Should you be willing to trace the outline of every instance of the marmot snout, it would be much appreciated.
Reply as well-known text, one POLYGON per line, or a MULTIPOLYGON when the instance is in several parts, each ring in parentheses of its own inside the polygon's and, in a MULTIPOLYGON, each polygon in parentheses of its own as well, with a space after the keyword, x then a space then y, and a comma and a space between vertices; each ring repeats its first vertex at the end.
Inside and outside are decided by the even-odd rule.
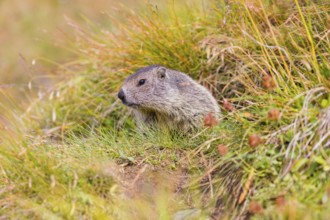
POLYGON ((220 111, 219 107, 215 99, 210 92, 187 75, 181 72, 163 67, 158 65, 152 65, 139 70, 125 79, 123 85, 118 94, 118 98, 126 105, 132 108, 139 124, 140 123, 155 126, 165 126, 171 129, 177 129, 188 130, 191 128, 197 128, 203 126, 203 120, 207 114, 211 114, 218 119, 220 111))

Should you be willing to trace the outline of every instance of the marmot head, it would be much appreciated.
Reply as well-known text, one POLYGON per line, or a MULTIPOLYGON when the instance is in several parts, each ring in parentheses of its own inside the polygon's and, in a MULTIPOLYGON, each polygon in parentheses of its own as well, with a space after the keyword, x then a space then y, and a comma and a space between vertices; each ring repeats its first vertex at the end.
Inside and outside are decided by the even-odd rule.
POLYGON ((118 94, 118 98, 122 100, 123 104, 133 108, 149 110, 156 110, 160 111, 166 105, 170 104, 171 97, 174 93, 175 88, 171 88, 174 86, 170 82, 171 80, 169 74, 170 71, 164 67, 159 65, 153 65, 146 67, 139 70, 135 73, 126 78, 118 94))

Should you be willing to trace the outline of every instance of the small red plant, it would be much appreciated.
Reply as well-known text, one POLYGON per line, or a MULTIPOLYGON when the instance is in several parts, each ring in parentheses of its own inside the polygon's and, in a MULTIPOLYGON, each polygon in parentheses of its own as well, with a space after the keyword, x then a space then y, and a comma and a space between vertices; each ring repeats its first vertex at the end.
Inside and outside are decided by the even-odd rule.
POLYGON ((262 214, 263 212, 263 207, 256 201, 251 201, 249 205, 249 211, 253 214, 262 214))
POLYGON ((282 207, 285 206, 286 202, 284 195, 281 195, 277 197, 275 201, 276 202, 276 206, 278 207, 282 207))
POLYGON ((273 77, 269 76, 271 75, 266 75, 263 77, 262 86, 265 88, 269 90, 270 90, 274 89, 276 85, 274 80, 273 77))
POLYGON ((223 105, 226 110, 230 111, 234 111, 235 109, 233 106, 231 102, 230 102, 226 99, 223 100, 223 105))
POLYGON ((277 109, 271 109, 270 111, 269 109, 268 115, 268 119, 271 120, 276 121, 280 119, 280 111, 277 109))
POLYGON ((263 139, 259 136, 255 134, 251 134, 253 135, 250 135, 248 139, 248 143, 250 147, 254 148, 263 143, 263 139))
POLYGON ((228 147, 227 147, 223 144, 219 144, 217 148, 218 148, 218 151, 219 155, 223 156, 227 154, 228 152, 228 147))
POLYGON ((218 124, 218 120, 217 119, 212 113, 209 113, 205 116, 204 121, 204 126, 210 128, 216 126, 218 124))

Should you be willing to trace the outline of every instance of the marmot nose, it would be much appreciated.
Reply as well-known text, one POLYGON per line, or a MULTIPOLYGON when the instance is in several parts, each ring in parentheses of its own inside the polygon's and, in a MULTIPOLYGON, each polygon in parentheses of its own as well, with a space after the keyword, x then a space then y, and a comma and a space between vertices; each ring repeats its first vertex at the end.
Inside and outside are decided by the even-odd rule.
POLYGON ((126 99, 125 98, 125 95, 122 89, 121 89, 118 94, 118 98, 122 100, 126 99))

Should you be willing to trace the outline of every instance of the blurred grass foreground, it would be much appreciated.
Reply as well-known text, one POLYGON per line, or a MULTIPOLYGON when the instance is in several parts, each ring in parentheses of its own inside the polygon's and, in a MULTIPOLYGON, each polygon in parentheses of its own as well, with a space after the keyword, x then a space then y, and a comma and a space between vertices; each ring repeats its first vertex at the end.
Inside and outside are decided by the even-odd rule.
POLYGON ((143 1, 114 2, 110 1, 28 1, 0 1, 0 70, 0 219, 263 219, 330 219, 330 2, 326 0, 307 1, 303 0, 275 1, 267 0, 143 1), (149 64, 159 64, 188 73, 213 93, 222 109, 221 123, 186 136, 154 130, 141 134, 136 127, 129 111, 117 100, 116 95, 123 79, 136 70, 149 64))

